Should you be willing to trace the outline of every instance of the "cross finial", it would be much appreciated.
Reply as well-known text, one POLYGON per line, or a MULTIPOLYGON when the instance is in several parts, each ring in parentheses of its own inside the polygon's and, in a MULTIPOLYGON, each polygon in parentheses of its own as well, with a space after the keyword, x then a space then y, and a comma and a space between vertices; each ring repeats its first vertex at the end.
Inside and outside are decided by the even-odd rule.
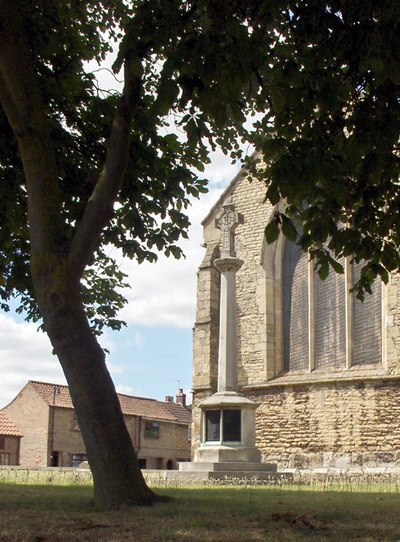
POLYGON ((235 212, 235 207, 229 199, 223 206, 223 211, 219 218, 216 219, 216 227, 221 230, 221 257, 236 257, 235 248, 234 230, 241 221, 241 215, 235 212))

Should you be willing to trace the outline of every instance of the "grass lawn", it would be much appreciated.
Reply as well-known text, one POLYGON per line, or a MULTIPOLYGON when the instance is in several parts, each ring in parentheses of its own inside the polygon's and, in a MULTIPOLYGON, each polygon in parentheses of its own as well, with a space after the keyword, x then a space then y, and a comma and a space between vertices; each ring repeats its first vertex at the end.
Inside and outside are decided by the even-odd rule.
POLYGON ((170 488, 157 491, 173 498, 172 502, 159 504, 152 508, 134 508, 117 512, 98 512, 89 505, 92 490, 90 486, 23 485, 0 483, 0 542, 66 542, 79 541, 114 542, 118 541, 163 542, 233 542, 268 541, 275 542, 298 541, 371 542, 376 541, 400 542, 400 493, 391 492, 351 492, 278 489, 270 487, 240 488, 170 488))

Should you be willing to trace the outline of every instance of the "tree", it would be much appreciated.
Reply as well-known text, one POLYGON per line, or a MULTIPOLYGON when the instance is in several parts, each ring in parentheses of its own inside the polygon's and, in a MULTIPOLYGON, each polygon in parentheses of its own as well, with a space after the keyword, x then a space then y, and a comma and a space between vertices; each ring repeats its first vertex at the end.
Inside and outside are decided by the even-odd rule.
POLYGON ((238 146, 235 138, 245 117, 246 86, 251 70, 251 33, 246 22, 246 10, 237 3, 167 1, 65 0, 0 0, 0 124, 0 191, 0 292, 4 309, 13 294, 18 296, 22 306, 34 320, 41 319, 64 371, 82 433, 94 481, 94 502, 99 506, 117 507, 123 504, 151 504, 156 498, 142 477, 102 351, 95 334, 105 325, 120 326, 115 314, 124 301, 116 289, 125 278, 107 252, 109 245, 119 248, 127 257, 154 260, 153 246, 179 257, 181 252, 175 243, 189 224, 184 212, 190 197, 205 191, 205 181, 198 179, 192 169, 201 169, 208 158, 207 142, 214 147, 216 138, 233 153, 238 146), (103 61, 115 41, 119 52, 112 70, 117 74, 122 70, 124 83, 122 92, 102 92, 84 64, 91 60, 103 61), (243 60, 238 64, 236 53, 240 52, 243 60))
POLYGON ((336 272, 344 272, 337 259, 347 255, 364 264, 356 290, 360 299, 378 275, 387 282, 389 272, 400 268, 400 187, 399 183, 400 161, 400 4, 391 0, 342 1, 289 1, 274 22, 276 40, 272 46, 273 54, 259 74, 263 89, 259 95, 260 111, 268 104, 268 111, 256 125, 252 140, 265 160, 253 159, 250 165, 254 173, 266 181, 268 199, 274 204, 286 199, 287 207, 285 213, 277 212, 266 230, 267 239, 272 243, 281 231, 289 238, 298 242, 315 260, 321 278, 326 277, 331 266, 336 272))
POLYGON ((373 277, 399 267, 398 168, 399 8, 396 2, 379 1, 256 0, 245 5, 242 1, 208 0, 65 1, 55 0, 0 0, 0 101, 2 105, 0 145, 0 293, 4 307, 14 291, 32 319, 41 318, 66 375, 94 477, 95 502, 102 506, 152 503, 156 498, 143 481, 95 332, 107 324, 118 329, 117 311, 124 301, 115 288, 124 278, 106 251, 109 245, 119 248, 127 257, 154 260, 153 246, 180 257, 176 242, 189 224, 184 214, 189 198, 205 190, 205 183, 192 172, 208 161, 208 150, 218 144, 235 159, 241 155, 239 138, 248 138, 262 154, 265 162, 249 159, 246 167, 267 182, 267 196, 274 204, 283 197, 287 202, 286 213, 277 213, 265 232, 271 242, 280 232, 295 239, 298 219, 303 223, 299 243, 318 260, 322 277, 331 266, 340 271, 333 255, 356 253, 356 258, 367 260, 361 281, 366 289, 373 277), (85 64, 90 60, 103 61, 113 42, 118 45, 118 55, 113 67, 115 73, 123 72, 123 92, 101 92, 85 64), (257 113, 253 131, 244 128, 247 119, 257 113))

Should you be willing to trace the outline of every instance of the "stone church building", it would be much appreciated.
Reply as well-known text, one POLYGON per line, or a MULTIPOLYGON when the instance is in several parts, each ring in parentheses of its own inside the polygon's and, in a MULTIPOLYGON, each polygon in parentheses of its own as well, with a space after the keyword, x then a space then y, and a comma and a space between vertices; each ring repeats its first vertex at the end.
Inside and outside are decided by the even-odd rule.
POLYGON ((400 321, 399 276, 393 273, 387 286, 377 281, 373 286, 373 293, 362 303, 348 292, 360 273, 360 266, 343 260, 344 274, 340 275, 331 272, 325 281, 320 281, 306 255, 301 253, 296 245, 282 237, 269 246, 265 241, 264 231, 275 209, 265 201, 265 186, 257 180, 250 181, 239 173, 230 184, 203 222, 206 252, 198 272, 197 312, 194 333, 194 405, 193 442, 195 451, 199 446, 202 428, 199 403, 216 392, 217 386, 219 330, 220 274, 213 262, 221 256, 221 216, 228 208, 237 218, 232 233, 236 255, 243 262, 236 272, 236 301, 232 306, 236 313, 236 345, 238 391, 256 403, 256 446, 262 451, 262 461, 278 463, 278 467, 328 467, 347 468, 353 466, 394 466, 400 462, 400 342, 399 329, 400 321))

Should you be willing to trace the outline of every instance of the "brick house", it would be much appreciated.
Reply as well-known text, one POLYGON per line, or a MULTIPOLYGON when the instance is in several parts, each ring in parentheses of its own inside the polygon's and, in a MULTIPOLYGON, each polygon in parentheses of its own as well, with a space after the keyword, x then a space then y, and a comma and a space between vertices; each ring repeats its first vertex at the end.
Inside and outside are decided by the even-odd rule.
POLYGON ((193 429, 193 448, 208 439, 201 424, 200 402, 214 394, 217 388, 219 333, 220 274, 214 264, 223 250, 220 218, 229 206, 237 218, 233 234, 235 255, 242 262, 235 275, 236 337, 238 391, 259 405, 256 411, 256 444, 262 453, 263 461, 277 463, 279 467, 309 467, 394 466, 400 464, 400 274, 392 272, 388 285, 377 281, 363 304, 348 291, 359 277, 360 265, 351 263, 351 258, 341 258, 345 273, 340 275, 331 272, 325 281, 320 280, 306 254, 301 253, 295 244, 281 237, 271 245, 266 244, 264 230, 278 208, 265 201, 265 184, 255 179, 251 182, 240 171, 203 221, 205 254, 198 272, 197 308, 194 332, 193 429))
POLYGON ((20 457, 20 445, 22 434, 13 422, 2 412, 0 412, 0 465, 19 465, 20 457))
MULTIPOLYGON (((3 409, 0 415, 9 419, 23 434, 20 449, 20 465, 25 466, 37 467, 48 466, 77 466, 86 459, 85 449, 67 385, 65 386, 33 381, 29 381, 12 402, 3 409)), ((190 461, 190 448, 189 429, 191 422, 191 409, 185 405, 185 395, 181 389, 177 397, 177 404, 169 396, 165 402, 155 400, 118 394, 124 418, 142 468, 161 469, 176 469, 178 461, 190 461)))

